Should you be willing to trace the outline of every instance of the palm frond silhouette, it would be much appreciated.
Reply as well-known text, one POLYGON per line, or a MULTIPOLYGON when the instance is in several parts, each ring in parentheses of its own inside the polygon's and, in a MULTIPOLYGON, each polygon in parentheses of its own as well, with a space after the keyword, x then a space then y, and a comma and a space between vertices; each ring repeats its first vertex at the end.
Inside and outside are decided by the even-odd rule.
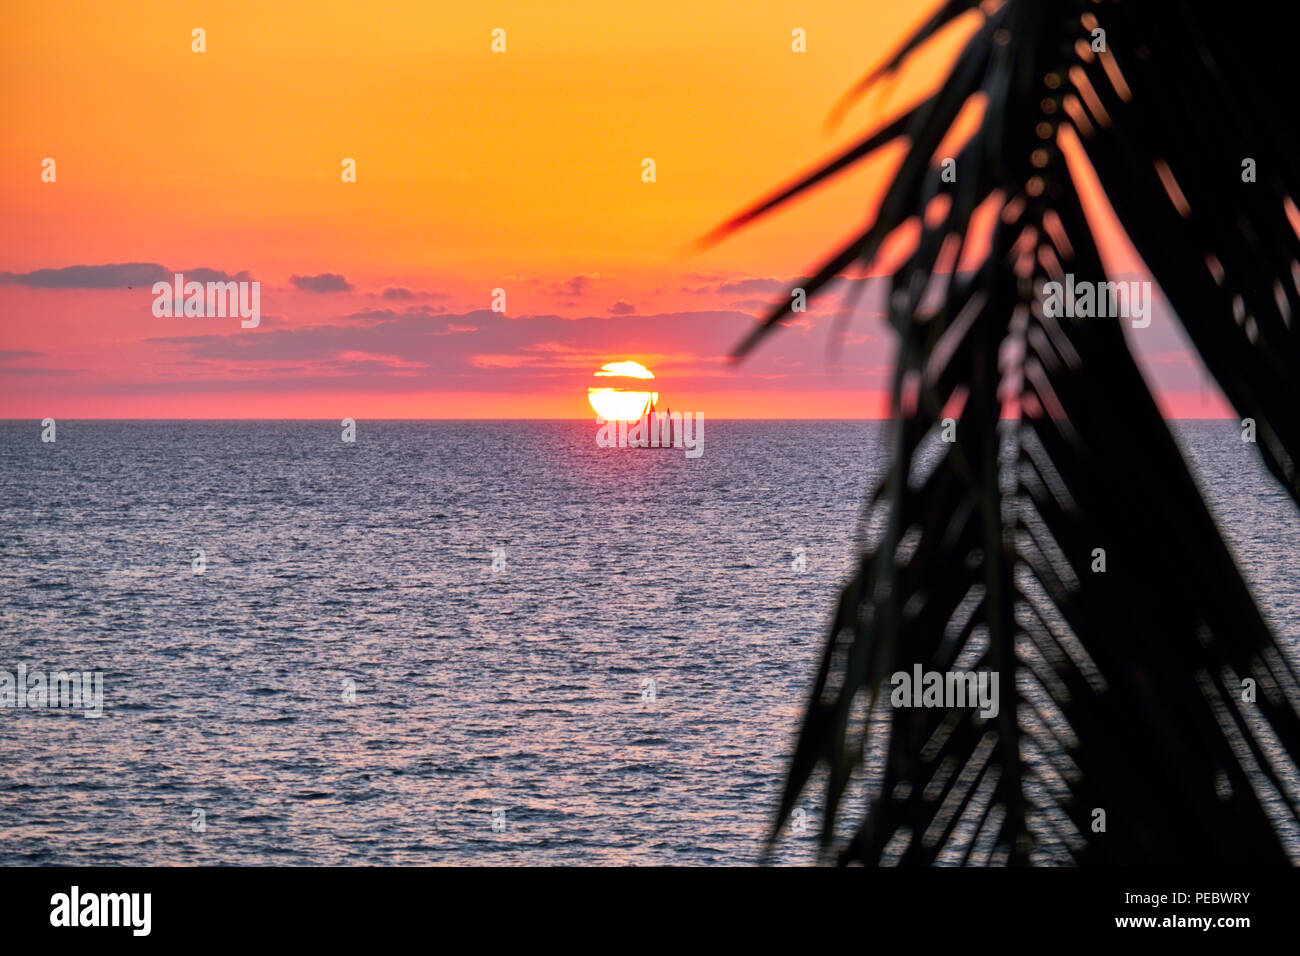
MULTIPOLYGON (((820 766, 827 770, 820 844, 828 860, 868 863, 1286 864, 1300 834, 1300 682, 1248 591, 1134 362, 1118 319, 1054 317, 1043 307, 1042 286, 1070 275, 1080 284, 1108 281, 1079 189, 1087 165, 1224 395, 1257 428, 1258 452, 1293 499, 1300 495, 1300 353, 1292 317, 1300 313, 1299 127, 1290 92, 1296 13, 1285 7, 1182 0, 948 0, 860 89, 898 71, 915 51, 959 17, 976 24, 938 91, 813 172, 720 227, 715 238, 740 228, 894 142, 906 150, 871 224, 827 260, 805 286, 808 296, 877 261, 884 241, 909 228, 920 237, 887 281, 887 319, 897 336, 888 467, 867 506, 868 545, 837 606, 790 765, 773 841, 820 766), (924 671, 989 670, 1002 675, 1002 709, 990 720, 971 710, 890 707, 888 677, 920 665, 924 671), (936 151, 971 103, 983 106, 978 128, 954 154, 956 177, 946 176, 936 151), (956 442, 934 440, 945 415, 956 418, 956 442), (1093 571, 1096 549, 1104 549, 1106 571, 1093 571)), ((737 350, 740 357, 789 317, 788 306, 774 310, 737 350)))

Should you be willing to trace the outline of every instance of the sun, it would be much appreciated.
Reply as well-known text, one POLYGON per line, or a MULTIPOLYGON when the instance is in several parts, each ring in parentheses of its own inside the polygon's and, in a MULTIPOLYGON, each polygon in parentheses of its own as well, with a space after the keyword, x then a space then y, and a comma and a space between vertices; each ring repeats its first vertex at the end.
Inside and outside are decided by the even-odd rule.
POLYGON ((654 379, 654 375, 642 365, 634 361, 609 362, 594 374, 597 380, 609 380, 588 388, 588 400, 598 416, 607 421, 635 421, 640 419, 658 398, 658 393, 646 390, 643 382, 654 379))

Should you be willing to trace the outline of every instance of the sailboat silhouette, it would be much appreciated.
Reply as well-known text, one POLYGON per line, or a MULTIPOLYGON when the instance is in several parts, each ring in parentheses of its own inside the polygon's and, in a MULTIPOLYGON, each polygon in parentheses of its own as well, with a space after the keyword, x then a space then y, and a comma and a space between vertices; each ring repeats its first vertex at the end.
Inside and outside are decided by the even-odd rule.
POLYGON ((657 393, 652 393, 643 416, 638 423, 637 430, 644 440, 635 442, 629 440, 628 447, 649 448, 672 448, 676 442, 679 446, 682 439, 680 421, 680 414, 675 427, 670 407, 666 412, 658 412, 656 405, 657 393))

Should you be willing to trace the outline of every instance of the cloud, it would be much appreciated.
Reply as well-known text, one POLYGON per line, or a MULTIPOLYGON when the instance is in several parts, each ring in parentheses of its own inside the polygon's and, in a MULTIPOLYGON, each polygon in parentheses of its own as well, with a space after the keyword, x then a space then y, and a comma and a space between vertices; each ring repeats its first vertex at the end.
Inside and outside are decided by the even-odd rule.
POLYGON ((353 287, 342 274, 322 273, 317 275, 305 276, 295 274, 291 276, 291 282, 295 288, 306 291, 321 293, 352 291, 353 287))
POLYGON ((423 305, 408 307, 401 312, 388 308, 363 310, 350 313, 342 318, 375 322, 386 321, 402 316, 432 316, 446 312, 446 308, 442 306, 423 305))
POLYGON ((383 290, 382 298, 392 301, 407 301, 419 299, 447 299, 452 298, 448 294, 421 290, 414 290, 403 287, 388 287, 383 290))
POLYGON ((223 271, 200 267, 189 270, 173 270, 156 263, 123 263, 100 265, 80 265, 48 269, 40 269, 25 273, 0 272, 0 282, 21 284, 32 287, 56 289, 104 289, 149 286, 158 281, 172 282, 176 272, 182 271, 186 278, 201 282, 216 281, 249 281, 252 277, 247 270, 233 275, 223 271))
POLYGON ((636 307, 625 300, 620 300, 610 306, 608 310, 612 315, 628 315, 636 312, 636 307))
POLYGON ((27 350, 0 350, 0 361, 10 361, 27 358, 41 357, 44 353, 27 350))
POLYGON ((251 274, 247 269, 235 274, 230 274, 223 271, 200 267, 189 270, 184 270, 182 274, 186 281, 210 282, 249 281, 254 280, 251 274))
POLYGON ((712 290, 719 294, 735 294, 748 295, 768 293, 775 294, 787 292, 790 288, 804 284, 809 280, 797 278, 786 280, 770 278, 751 278, 721 283, 712 290))
MULTIPOLYGON (((540 286, 540 290, 543 294, 560 299, 574 299, 581 298, 590 286, 592 279, 599 278, 599 274, 591 275, 576 275, 566 280, 542 284, 537 280, 530 280, 532 284, 540 286)), ((571 302, 561 303, 568 306, 575 304, 571 302)))
MULTIPOLYGON (((775 381, 808 388, 843 387, 845 377, 828 376, 825 336, 785 334, 737 372, 726 357, 755 323, 753 315, 726 309, 651 314, 596 315, 574 318, 551 315, 506 316, 483 309, 455 315, 425 310, 376 309, 346 314, 315 324, 248 333, 229 332, 150 339, 155 344, 180 353, 169 361, 197 360, 216 380, 228 376, 252 390, 273 379, 270 369, 298 365, 305 370, 270 387, 275 392, 321 387, 322 380, 337 388, 530 392, 569 385, 585 387, 592 371, 609 361, 630 357, 651 366, 670 392, 674 381, 744 381, 769 387, 775 381)), ((881 342, 846 344, 835 367, 845 375, 868 374, 873 388, 886 352, 881 342)), ((187 383, 199 388, 204 375, 187 376, 187 383)))
POLYGON ((265 334, 251 335, 215 334, 151 338, 151 342, 182 347, 194 358, 219 361, 321 361, 355 353, 391 356, 404 361, 423 362, 435 351, 446 351, 437 344, 441 337, 461 335, 477 330, 472 322, 453 322, 447 318, 420 311, 400 314, 388 309, 348 314, 341 319, 347 324, 329 324, 277 329, 265 334))
POLYGON ((561 286, 562 292, 560 293, 569 297, 578 297, 582 295, 586 288, 589 281, 586 276, 579 275, 571 278, 561 286))

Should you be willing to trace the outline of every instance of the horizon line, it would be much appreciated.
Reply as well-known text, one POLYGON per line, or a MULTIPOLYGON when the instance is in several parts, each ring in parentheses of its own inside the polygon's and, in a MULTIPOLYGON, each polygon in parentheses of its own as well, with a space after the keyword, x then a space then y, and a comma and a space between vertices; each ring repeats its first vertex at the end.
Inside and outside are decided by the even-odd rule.
MULTIPOLYGON (((149 417, 123 418, 119 417, 45 416, 56 420, 82 422, 324 422, 341 421, 337 416, 312 418, 237 417, 233 418, 211 417, 187 417, 183 418, 149 417)), ((581 422, 596 424, 596 418, 488 417, 437 418, 431 417, 364 417, 346 416, 358 421, 381 422, 476 422, 499 423, 545 422, 581 422)), ((836 418, 814 417, 744 417, 706 416, 713 421, 745 422, 891 422, 894 417, 850 417, 836 418)), ((1168 422, 1218 421, 1238 421, 1237 416, 1181 417, 1162 416, 1162 420, 1168 422)), ((27 423, 44 421, 33 417, 0 418, 0 423, 27 423)), ((1011 416, 1002 416, 1001 421, 1017 420, 1011 416)))

